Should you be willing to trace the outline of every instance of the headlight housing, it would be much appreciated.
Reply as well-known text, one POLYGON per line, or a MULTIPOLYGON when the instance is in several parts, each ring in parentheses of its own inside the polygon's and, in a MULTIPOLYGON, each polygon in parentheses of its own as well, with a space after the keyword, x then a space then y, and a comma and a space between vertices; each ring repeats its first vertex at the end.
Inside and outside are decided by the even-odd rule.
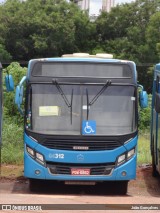
POLYGON ((132 159, 132 157, 135 153, 135 147, 133 150, 132 148, 129 152, 128 150, 127 156, 127 160, 129 160, 131 157, 132 159))
POLYGON ((43 155, 37 152, 36 153, 36 160, 39 162, 44 164, 44 159, 43 155))
POLYGON ((126 155, 124 154, 120 156, 119 156, 117 161, 117 165, 119 165, 125 162, 126 160, 126 155))
POLYGON ((35 153, 34 154, 34 150, 27 146, 26 149, 29 155, 33 157, 34 157, 35 153))
POLYGON ((124 153, 117 158, 117 166, 118 166, 126 162, 134 156, 136 150, 135 146, 134 148, 125 153, 124 153))
POLYGON ((35 151, 35 150, 28 146, 26 146, 26 150, 29 155, 35 160, 39 163, 43 165, 45 165, 45 161, 44 156, 40 153, 35 151))

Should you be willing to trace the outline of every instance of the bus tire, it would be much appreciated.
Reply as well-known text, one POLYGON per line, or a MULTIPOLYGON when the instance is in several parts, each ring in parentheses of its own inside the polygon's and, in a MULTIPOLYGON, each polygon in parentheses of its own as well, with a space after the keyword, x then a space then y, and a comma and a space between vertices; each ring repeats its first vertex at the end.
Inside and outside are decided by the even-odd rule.
POLYGON ((37 192, 40 188, 40 184, 38 179, 29 179, 29 190, 32 192, 37 192))
POLYGON ((152 155, 152 176, 154 177, 158 177, 159 175, 158 170, 157 172, 155 162, 154 155, 152 155))
POLYGON ((117 194, 122 195, 126 195, 128 190, 128 181, 117 181, 116 184, 116 188, 117 194))
POLYGON ((155 159, 154 154, 154 138, 153 136, 152 142, 153 146, 152 144, 152 176, 155 177, 159 176, 158 171, 156 169, 155 159))

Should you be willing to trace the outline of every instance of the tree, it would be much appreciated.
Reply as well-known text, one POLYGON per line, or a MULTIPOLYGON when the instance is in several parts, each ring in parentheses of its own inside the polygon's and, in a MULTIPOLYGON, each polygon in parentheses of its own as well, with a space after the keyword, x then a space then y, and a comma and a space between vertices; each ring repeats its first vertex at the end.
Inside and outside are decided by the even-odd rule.
POLYGON ((151 16, 156 13, 159 9, 158 5, 160 1, 158 0, 138 0, 129 4, 118 5, 118 6, 112 9, 110 13, 102 13, 100 17, 97 20, 97 33, 100 39, 98 45, 102 46, 104 51, 109 51, 115 54, 117 58, 128 59, 133 60, 138 63, 146 63, 155 61, 155 55, 150 54, 150 47, 146 39, 146 31, 151 16))
POLYGON ((60 56, 65 53, 73 53, 74 51, 78 51, 89 50, 89 46, 93 46, 91 39, 91 34, 94 30, 94 26, 89 20, 88 14, 80 10, 75 4, 66 2, 65 0, 29 0, 25 1, 15 0, 9 0, 0 8, 2 12, 0 16, 0 22, 4 22, 4 30, 0 34, 5 38, 5 42, 6 50, 12 55, 14 60, 28 60, 32 58, 60 56))
MULTIPOLYGON (((21 122, 22 124, 23 120, 23 117, 20 116, 18 110, 17 111, 17 106, 15 105, 14 100, 15 93, 9 92, 7 92, 4 88, 4 113, 6 118, 14 120, 12 119, 14 119, 16 123, 21 122)), ((12 62, 9 66, 2 70, 5 74, 6 72, 12 75, 14 80, 14 83, 15 87, 17 86, 22 78, 22 77, 26 75, 27 69, 26 67, 21 67, 19 63, 17 62, 12 62)), ((5 86, 4 87, 5 89, 5 86)))
MULTIPOLYGON (((3 32, 4 32, 5 28, 4 22, 2 20, 0 23, 0 62, 6 62, 10 61, 12 57, 11 57, 10 53, 6 50, 5 43, 5 36, 3 32)), ((3 13, 1 6, 0 9, 0 21, 3 13)))
POLYGON ((146 30, 146 38, 148 45, 149 43, 150 50, 150 54, 154 55, 155 60, 154 60, 155 62, 160 60, 160 12, 156 12, 158 13, 153 14, 150 19, 146 30))
POLYGON ((5 45, 0 44, 0 62, 6 62, 10 61, 12 57, 11 56, 6 50, 4 46, 5 45))

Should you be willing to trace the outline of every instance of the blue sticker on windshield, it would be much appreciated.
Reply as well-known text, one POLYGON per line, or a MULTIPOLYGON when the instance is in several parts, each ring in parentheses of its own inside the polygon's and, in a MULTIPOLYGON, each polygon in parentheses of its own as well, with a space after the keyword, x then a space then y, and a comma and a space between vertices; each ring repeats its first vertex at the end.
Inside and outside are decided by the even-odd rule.
POLYGON ((82 123, 82 134, 85 135, 95 135, 96 133, 96 121, 92 120, 83 120, 82 123))

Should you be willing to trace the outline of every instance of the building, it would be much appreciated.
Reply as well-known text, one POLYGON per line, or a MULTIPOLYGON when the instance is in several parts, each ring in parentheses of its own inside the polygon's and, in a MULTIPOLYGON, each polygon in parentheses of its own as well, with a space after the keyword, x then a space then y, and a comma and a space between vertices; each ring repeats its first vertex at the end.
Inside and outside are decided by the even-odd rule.
POLYGON ((89 11, 90 5, 90 0, 74 0, 74 4, 75 3, 79 6, 81 10, 84 10, 89 11))
POLYGON ((115 6, 115 1, 113 0, 102 0, 102 11, 110 12, 111 8, 115 6))

